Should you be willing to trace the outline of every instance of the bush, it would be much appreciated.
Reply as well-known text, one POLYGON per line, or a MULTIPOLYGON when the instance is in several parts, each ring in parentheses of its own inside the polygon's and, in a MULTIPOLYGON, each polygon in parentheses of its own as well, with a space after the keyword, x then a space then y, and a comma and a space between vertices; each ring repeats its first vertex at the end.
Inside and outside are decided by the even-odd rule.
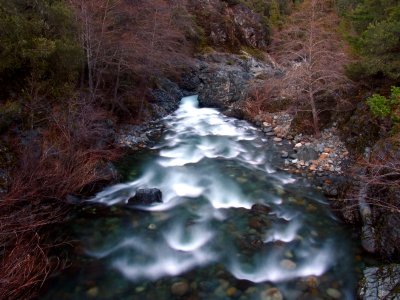
POLYGON ((400 121, 400 87, 393 86, 391 89, 391 94, 389 98, 378 94, 374 94, 367 99, 367 103, 374 116, 381 118, 390 118, 393 123, 397 125, 400 121))

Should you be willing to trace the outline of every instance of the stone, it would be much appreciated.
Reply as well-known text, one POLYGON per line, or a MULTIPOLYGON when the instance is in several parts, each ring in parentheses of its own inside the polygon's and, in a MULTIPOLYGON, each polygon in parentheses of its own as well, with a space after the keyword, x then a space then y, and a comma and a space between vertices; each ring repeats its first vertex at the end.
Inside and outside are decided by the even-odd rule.
POLYGON ((182 296, 186 294, 189 290, 189 286, 187 282, 185 281, 177 281, 179 282, 175 282, 171 287, 171 293, 176 296, 182 296))
POLYGON ((86 295, 91 298, 94 298, 98 296, 99 292, 99 291, 98 287, 94 286, 96 287, 93 287, 88 290, 87 289, 86 295))
POLYGON ((274 142, 281 142, 282 140, 282 138, 276 137, 272 140, 274 140, 274 142))
POLYGON ((323 160, 329 157, 329 154, 324 152, 325 153, 322 153, 319 157, 320 160, 323 160))
POLYGON ((237 291, 238 290, 234 287, 229 287, 226 291, 226 295, 229 297, 231 297, 235 295, 237 291))
POLYGON ((314 148, 305 146, 305 147, 300 148, 297 153, 298 157, 300 160, 309 161, 317 159, 319 155, 317 151, 314 148))
POLYGON ((317 166, 313 164, 309 167, 310 172, 311 171, 316 171, 317 170, 317 166))
POLYGON ((283 298, 282 293, 278 290, 280 289, 274 288, 270 288, 266 290, 262 292, 261 292, 260 296, 260 300, 283 300, 283 298))
POLYGON ((337 290, 332 288, 328 288, 326 292, 328 296, 329 296, 335 299, 341 299, 342 297, 341 293, 337 290))
POLYGON ((251 211, 262 213, 263 213, 267 214, 271 212, 271 208, 267 205, 259 204, 254 204, 253 206, 252 204, 251 211))
MULTIPOLYGON (((264 127, 270 127, 271 125, 271 124, 267 122, 264 122, 262 123, 264 127)), ((271 129, 272 131, 272 128, 271 129)))
POLYGON ((387 299, 400 299, 400 292, 398 288, 400 284, 400 264, 393 264, 377 267, 369 267, 363 270, 363 278, 360 282, 359 291, 359 298, 364 300, 387 299))
POLYGON ((305 279, 307 286, 311 288, 315 288, 319 286, 318 278, 314 276, 310 276, 305 279))
POLYGON ((294 147, 297 148, 299 148, 303 146, 302 143, 296 143, 294 147))
POLYGON ((158 189, 154 188, 151 188, 147 189, 138 189, 133 197, 129 198, 127 202, 128 205, 150 205, 157 202, 162 202, 162 192, 158 189))
POLYGON ((156 230, 157 228, 157 226, 156 225, 152 223, 153 224, 149 224, 148 229, 152 230, 156 230))
POLYGON ((268 133, 273 131, 272 127, 266 127, 261 130, 265 133, 268 133))
POLYGON ((288 158, 289 155, 287 151, 282 151, 281 154, 281 158, 286 158, 284 159, 288 158))
POLYGON ((282 259, 284 260, 280 261, 280 266, 285 269, 290 270, 292 270, 296 268, 296 262, 295 264, 292 260, 286 259, 282 259))

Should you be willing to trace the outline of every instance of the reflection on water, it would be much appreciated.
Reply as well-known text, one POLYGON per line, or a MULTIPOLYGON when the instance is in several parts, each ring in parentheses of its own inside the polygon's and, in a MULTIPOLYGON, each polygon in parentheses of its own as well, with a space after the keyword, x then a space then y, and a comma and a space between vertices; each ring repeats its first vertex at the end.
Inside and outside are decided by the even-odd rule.
POLYGON ((133 176, 132 181, 107 188, 90 201, 121 207, 140 188, 159 188, 163 195, 163 202, 147 206, 128 207, 122 216, 77 221, 79 235, 89 258, 77 270, 74 276, 67 274, 54 281, 52 288, 46 295, 47 299, 226 299, 337 299, 353 299, 355 279, 352 249, 347 234, 336 221, 325 202, 290 175, 275 171, 271 145, 248 123, 224 116, 214 109, 197 107, 197 96, 183 98, 180 108, 165 120, 167 130, 161 142, 156 146, 151 160, 144 162, 140 176, 133 176))

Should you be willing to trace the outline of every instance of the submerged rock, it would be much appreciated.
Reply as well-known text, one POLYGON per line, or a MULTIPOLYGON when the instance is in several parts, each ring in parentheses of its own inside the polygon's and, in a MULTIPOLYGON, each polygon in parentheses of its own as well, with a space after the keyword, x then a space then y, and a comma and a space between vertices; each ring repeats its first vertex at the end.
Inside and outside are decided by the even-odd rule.
POLYGON ((152 188, 148 189, 138 189, 136 192, 135 196, 132 197, 128 199, 127 204, 130 205, 149 205, 158 202, 162 202, 162 193, 159 189, 155 188, 152 188))
POLYGON ((182 296, 186 294, 189 290, 189 284, 185 281, 178 281, 180 282, 175 282, 171 287, 171 293, 176 296, 182 296))
POLYGON ((260 299, 265 300, 283 300, 283 297, 280 291, 276 288, 269 288, 261 293, 260 298, 260 299))
POLYGON ((400 284, 400 264, 392 264, 388 265, 379 267, 371 267, 364 270, 364 275, 363 279, 360 283, 359 292, 359 298, 364 300, 387 299, 400 299, 400 292, 399 288, 400 284))

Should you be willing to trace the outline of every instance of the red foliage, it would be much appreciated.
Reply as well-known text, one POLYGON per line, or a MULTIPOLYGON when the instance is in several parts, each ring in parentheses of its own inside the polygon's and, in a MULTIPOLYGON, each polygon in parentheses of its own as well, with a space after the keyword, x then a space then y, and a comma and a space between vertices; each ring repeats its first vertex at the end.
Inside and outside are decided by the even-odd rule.
POLYGON ((104 163, 117 157, 118 152, 105 143, 98 143, 99 139, 104 139, 106 131, 106 113, 94 109, 92 105, 75 102, 66 109, 55 109, 51 116, 48 129, 35 141, 30 142, 28 146, 21 148, 21 165, 15 170, 10 191, 0 203, 0 244, 4 250, 0 264, 0 293, 4 299, 30 298, 52 270, 61 266, 58 260, 53 261, 48 258, 49 250, 56 245, 47 240, 45 235, 49 226, 62 222, 68 213, 68 207, 64 199, 70 193, 80 194, 85 187, 98 181, 111 179, 110 174, 100 171, 104 163))

